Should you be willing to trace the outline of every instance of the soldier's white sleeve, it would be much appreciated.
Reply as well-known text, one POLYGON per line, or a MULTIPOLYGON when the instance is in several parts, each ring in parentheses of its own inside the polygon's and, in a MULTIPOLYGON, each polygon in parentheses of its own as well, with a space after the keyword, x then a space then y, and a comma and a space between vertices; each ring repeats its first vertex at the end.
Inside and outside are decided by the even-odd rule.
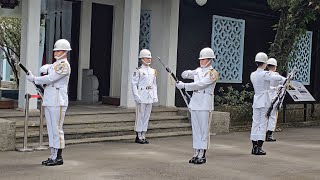
POLYGON ((194 79, 194 76, 195 70, 184 70, 186 71, 182 72, 181 77, 184 79, 194 79))
POLYGON ((158 102, 157 88, 156 77, 155 75, 153 83, 153 91, 154 97, 153 97, 156 101, 154 102, 158 102))
POLYGON ((264 76, 263 76, 265 80, 273 81, 271 80, 276 81, 278 81, 283 82, 287 79, 283 77, 283 76, 275 74, 272 74, 268 72, 266 72, 264 76))
POLYGON ((135 101, 136 99, 136 101, 140 99, 140 97, 138 93, 138 89, 139 77, 139 70, 137 70, 133 73, 132 80, 132 90, 134 98, 135 101))
POLYGON ((70 66, 66 63, 60 63, 56 65, 55 65, 53 73, 51 73, 47 75, 43 76, 35 77, 35 84, 44 84, 48 85, 53 83, 62 78, 70 73, 70 66))
POLYGON ((185 83, 185 87, 186 91, 191 91, 204 89, 211 85, 212 84, 217 81, 218 77, 218 73, 214 70, 214 73, 210 74, 210 73, 200 80, 201 81, 190 83, 185 83))

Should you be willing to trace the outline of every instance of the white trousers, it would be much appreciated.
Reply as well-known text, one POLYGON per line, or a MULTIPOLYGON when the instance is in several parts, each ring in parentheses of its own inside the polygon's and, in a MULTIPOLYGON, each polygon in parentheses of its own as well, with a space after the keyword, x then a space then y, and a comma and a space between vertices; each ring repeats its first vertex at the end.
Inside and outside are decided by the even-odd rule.
POLYGON ((274 108, 271 112, 270 116, 268 120, 268 123, 267 130, 271 131, 275 131, 277 122, 278 115, 278 111, 274 108))
POLYGON ((146 132, 148 128, 148 125, 152 108, 152 104, 148 104, 142 103, 136 105, 136 117, 134 130, 137 132, 146 132))
POLYGON ((193 148, 196 149, 206 149, 208 148, 209 130, 209 111, 202 110, 204 111, 196 110, 192 110, 191 113, 192 132, 193 142, 193 148))
POLYGON ((65 148, 65 142, 64 137, 63 124, 67 107, 65 106, 52 107, 50 106, 46 106, 44 107, 46 120, 47 126, 48 135, 49 141, 49 147, 52 147, 57 149, 61 149, 65 148))
POLYGON ((265 139, 267 127, 267 124, 268 120, 266 116, 266 113, 268 109, 269 108, 266 107, 262 108, 253 108, 253 117, 251 132, 250 139, 254 141, 262 140, 264 141, 265 139))

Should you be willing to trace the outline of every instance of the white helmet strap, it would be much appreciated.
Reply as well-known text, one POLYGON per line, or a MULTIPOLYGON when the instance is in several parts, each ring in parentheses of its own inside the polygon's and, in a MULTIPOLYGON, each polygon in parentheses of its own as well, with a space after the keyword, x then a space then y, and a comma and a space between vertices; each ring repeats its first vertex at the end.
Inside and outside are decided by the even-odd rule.
POLYGON ((212 59, 210 59, 205 65, 201 65, 201 68, 205 68, 206 67, 211 63, 212 63, 212 59))
POLYGON ((62 55, 53 57, 57 60, 61 59, 62 57, 66 55, 68 51, 65 51, 62 55))
POLYGON ((145 62, 142 58, 141 60, 142 62, 148 65, 152 64, 149 62, 150 63, 145 62))

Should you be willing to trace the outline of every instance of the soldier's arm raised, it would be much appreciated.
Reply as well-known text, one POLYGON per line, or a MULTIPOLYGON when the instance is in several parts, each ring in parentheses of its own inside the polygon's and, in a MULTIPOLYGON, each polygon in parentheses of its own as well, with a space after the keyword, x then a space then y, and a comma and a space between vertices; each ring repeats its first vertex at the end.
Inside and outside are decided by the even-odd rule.
POLYGON ((56 65, 55 64, 54 70, 55 70, 54 72, 44 76, 35 77, 35 84, 51 84, 64 77, 70 74, 70 66, 66 63, 60 63, 56 65))
POLYGON ((194 76, 196 72, 194 71, 196 70, 184 70, 186 71, 182 72, 181 77, 184 79, 194 79, 194 76))
POLYGON ((214 72, 213 73, 209 73, 203 78, 199 81, 198 82, 186 83, 185 82, 185 87, 186 91, 191 91, 204 89, 206 88, 217 81, 218 79, 218 74, 214 69, 214 72))

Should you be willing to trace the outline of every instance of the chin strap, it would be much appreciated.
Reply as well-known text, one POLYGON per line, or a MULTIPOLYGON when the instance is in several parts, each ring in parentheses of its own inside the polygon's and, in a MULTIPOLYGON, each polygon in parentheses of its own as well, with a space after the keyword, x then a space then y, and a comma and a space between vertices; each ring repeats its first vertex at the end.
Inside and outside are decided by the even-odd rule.
POLYGON ((145 62, 142 58, 141 60, 142 62, 148 65, 152 64, 150 63, 145 62))
POLYGON ((212 60, 209 60, 211 61, 207 61, 209 62, 203 66, 201 64, 201 68, 205 68, 206 67, 211 63, 212 63, 212 60))
POLYGON ((62 55, 53 57, 57 60, 61 59, 61 58, 67 54, 67 51, 65 51, 62 55))

